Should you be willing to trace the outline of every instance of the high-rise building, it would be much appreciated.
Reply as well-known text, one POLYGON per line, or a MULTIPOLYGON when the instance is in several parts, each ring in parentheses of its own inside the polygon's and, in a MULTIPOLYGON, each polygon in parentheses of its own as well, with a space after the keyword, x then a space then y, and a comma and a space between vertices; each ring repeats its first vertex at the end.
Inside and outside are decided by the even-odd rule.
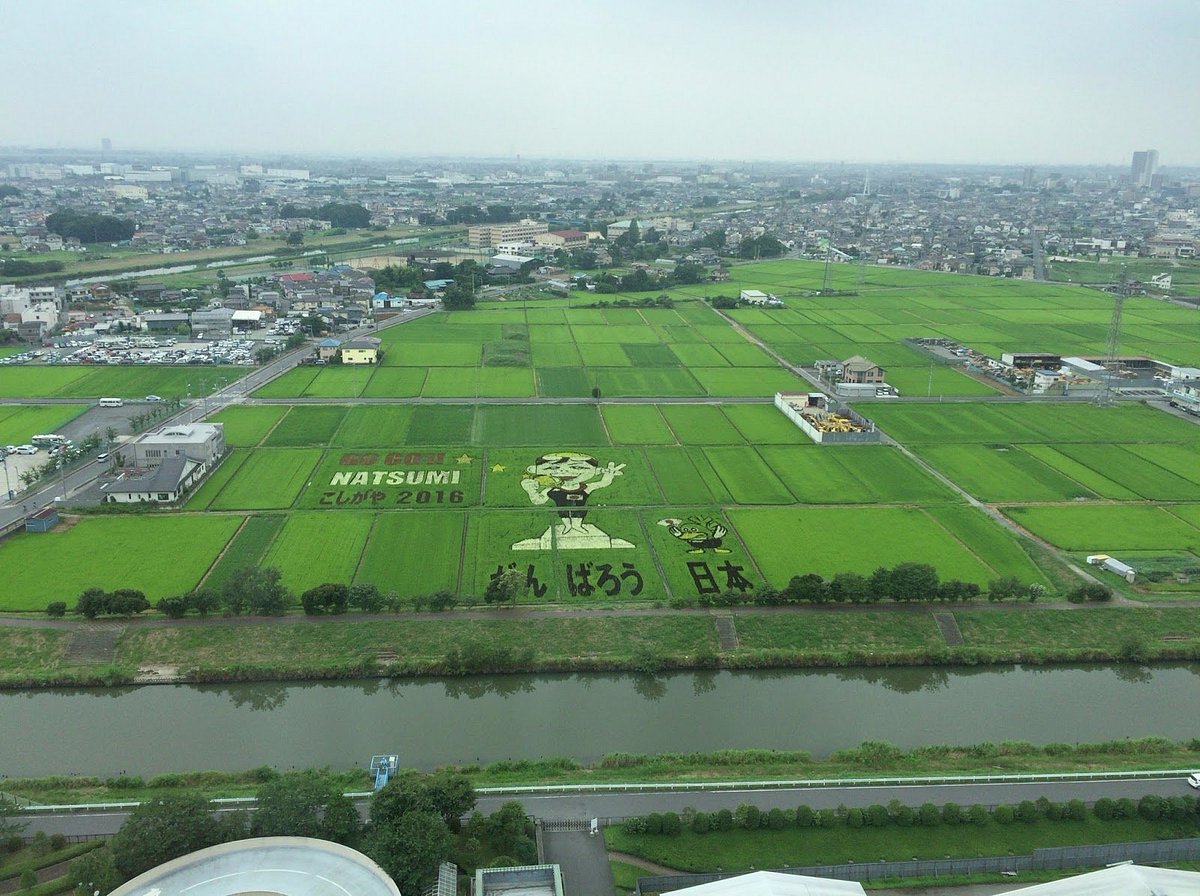
POLYGON ((1144 151, 1133 152, 1131 171, 1131 181, 1134 186, 1145 187, 1150 186, 1158 167, 1159 154, 1157 150, 1151 149, 1144 151))

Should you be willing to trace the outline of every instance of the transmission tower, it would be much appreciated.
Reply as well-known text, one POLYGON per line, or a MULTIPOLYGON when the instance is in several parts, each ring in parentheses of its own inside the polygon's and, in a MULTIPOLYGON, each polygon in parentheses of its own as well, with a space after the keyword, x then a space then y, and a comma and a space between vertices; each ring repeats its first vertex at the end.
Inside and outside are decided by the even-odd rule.
POLYGON ((1113 311, 1108 330, 1104 363, 1105 371, 1101 389, 1097 397, 1097 405, 1111 405, 1115 399, 1114 379, 1119 373, 1120 365, 1118 353, 1124 301, 1130 291, 1126 273, 1122 272, 1121 278, 1116 290, 1113 311))

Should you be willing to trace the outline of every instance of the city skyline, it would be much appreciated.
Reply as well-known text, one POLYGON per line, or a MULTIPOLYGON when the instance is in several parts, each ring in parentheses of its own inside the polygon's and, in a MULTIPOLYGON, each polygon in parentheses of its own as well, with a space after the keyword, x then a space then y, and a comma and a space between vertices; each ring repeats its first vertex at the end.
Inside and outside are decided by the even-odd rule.
POLYGON ((1019 1, 1000 11, 980 3, 861 4, 851 21, 811 3, 750 2, 735 9, 670 1, 646 7, 623 2, 564 15, 553 3, 533 2, 516 9, 470 0, 436 6, 353 2, 333 16, 316 3, 168 5, 114 0, 89 4, 67 2, 51 16, 37 8, 5 4, 11 46, 9 87, 0 98, 0 145, 97 150, 105 137, 117 150, 256 153, 324 156, 799 161, 874 164, 1128 165, 1133 151, 1154 146, 1166 168, 1200 164, 1200 118, 1179 108, 1172 85, 1200 82, 1200 62, 1189 48, 1200 30, 1200 7, 1177 0, 1160 0, 1134 8, 1111 2, 1091 4, 1085 17, 1074 4, 1019 1))

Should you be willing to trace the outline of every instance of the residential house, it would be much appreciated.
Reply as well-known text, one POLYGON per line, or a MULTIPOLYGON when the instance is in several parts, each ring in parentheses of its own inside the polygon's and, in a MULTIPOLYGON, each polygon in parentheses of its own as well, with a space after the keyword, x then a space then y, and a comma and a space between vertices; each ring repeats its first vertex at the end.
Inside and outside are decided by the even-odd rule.
POLYGON ((374 337, 360 337, 341 344, 341 362, 348 365, 375 364, 379 360, 381 340, 374 337))
POLYGON ((843 382, 855 384, 873 384, 885 382, 885 369, 866 358, 856 355, 844 361, 842 374, 843 382))

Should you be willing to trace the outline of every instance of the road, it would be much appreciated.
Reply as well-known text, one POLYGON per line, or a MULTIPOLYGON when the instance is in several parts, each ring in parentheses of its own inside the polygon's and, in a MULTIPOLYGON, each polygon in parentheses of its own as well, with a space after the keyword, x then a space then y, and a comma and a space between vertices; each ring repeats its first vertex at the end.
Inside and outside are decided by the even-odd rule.
MULTIPOLYGON (((302 359, 312 354, 311 343, 283 354, 266 365, 251 369, 249 373, 210 395, 192 401, 173 416, 162 420, 162 425, 172 422, 200 420, 230 405, 246 402, 250 393, 299 365, 302 359)), ((101 474, 109 470, 109 462, 92 459, 75 466, 64 475, 47 480, 32 492, 20 493, 10 502, 0 502, 0 532, 29 514, 53 503, 56 498, 75 495, 92 485, 101 474)), ((120 408, 102 408, 96 405, 61 428, 62 433, 77 442, 94 432, 102 433, 109 427, 125 432, 130 417, 150 407, 146 402, 128 401, 120 408)), ((345 339, 367 336, 387 328, 405 323, 431 313, 431 309, 412 309, 403 311, 377 326, 366 327, 344 334, 345 339)), ((21 399, 10 403, 33 404, 59 403, 80 404, 80 399, 21 399)), ((0 481, 0 496, 5 486, 0 481)))
MULTIPOLYGON (((914 808, 927 801, 939 805, 952 801, 964 806, 1010 804, 1043 796, 1059 803, 1078 798, 1090 803, 1103 797, 1139 799, 1146 794, 1169 796, 1194 794, 1182 778, 1151 778, 1037 783, 993 783, 769 789, 579 793, 500 795, 487 794, 479 799, 477 808, 486 815, 512 799, 522 803, 527 813, 545 819, 619 818, 659 811, 681 811, 685 806, 708 812, 726 808, 732 810, 744 802, 761 808, 794 808, 804 803, 814 809, 885 804, 894 799, 914 808)), ((129 812, 104 809, 88 812, 28 814, 27 836, 39 831, 77 836, 109 836, 117 831, 129 812)))

